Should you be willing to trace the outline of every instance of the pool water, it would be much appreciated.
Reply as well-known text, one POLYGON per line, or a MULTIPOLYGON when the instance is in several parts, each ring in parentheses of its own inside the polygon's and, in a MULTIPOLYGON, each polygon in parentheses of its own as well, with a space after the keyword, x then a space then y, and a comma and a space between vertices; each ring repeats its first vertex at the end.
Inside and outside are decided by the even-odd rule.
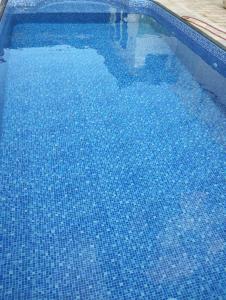
POLYGON ((151 17, 141 15, 113 14, 97 15, 39 15, 17 16, 13 23, 10 36, 0 66, 5 79, 1 81, 1 136, 0 161, 1 165, 0 208, 1 243, 0 260, 0 299, 97 299, 226 299, 225 212, 225 142, 226 138, 225 93, 226 79, 151 17), (205 73, 210 80, 209 85, 201 83, 196 79, 205 73), (197 74, 191 70, 190 60, 199 66, 197 74), (212 90, 210 83, 215 83, 218 89, 212 90))

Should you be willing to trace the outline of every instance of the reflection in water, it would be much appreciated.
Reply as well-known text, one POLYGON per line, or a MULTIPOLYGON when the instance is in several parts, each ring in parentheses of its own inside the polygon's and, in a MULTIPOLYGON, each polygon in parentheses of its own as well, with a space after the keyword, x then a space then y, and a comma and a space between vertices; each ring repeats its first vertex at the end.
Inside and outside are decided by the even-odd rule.
MULTIPOLYGON (((16 27, 14 31, 14 40, 10 47, 15 48, 61 45, 69 45, 77 48, 92 48, 96 49, 98 53, 104 57, 106 65, 111 73, 117 78, 119 86, 124 86, 130 84, 135 81, 148 81, 154 84, 158 84, 162 82, 171 83, 175 82, 178 77, 178 71, 174 68, 175 62, 175 58, 173 53, 165 41, 166 33, 158 23, 152 18, 143 15, 139 15, 115 12, 112 8, 110 14, 102 14, 102 21, 110 23, 98 27, 89 25, 84 29, 83 23, 75 24, 70 24, 73 34, 69 37, 66 25, 49 24, 43 25, 43 30, 38 30, 34 39, 32 29, 29 25, 24 25, 22 33, 20 30, 20 22, 16 27), (119 66, 121 72, 117 72, 115 65, 119 66), (102 35, 101 39, 96 38, 97 33, 102 35), (131 80, 125 80, 128 75, 131 80), (108 47, 112 52, 109 53, 108 47), (56 35, 56 29, 59 34, 56 35), (26 27, 26 35, 24 30, 26 27)), ((62 21, 63 18, 68 21, 68 15, 66 14, 58 18, 62 21)), ((47 18, 46 23, 51 18, 51 14, 46 14, 47 18)), ((88 18, 85 22, 91 22, 88 18)), ((33 22, 31 21, 28 16, 28 21, 33 22)), ((23 16, 24 20, 27 17, 23 16)))
POLYGON ((112 14, 111 20, 113 29, 113 43, 112 47, 115 52, 115 56, 120 59, 122 64, 127 67, 126 71, 135 79, 138 81, 145 81, 147 78, 155 84, 162 82, 174 82, 178 76, 175 72, 175 68, 173 68, 173 60, 172 62, 173 53, 172 52, 164 40, 164 34, 166 34, 161 26, 152 18, 147 16, 134 14, 125 14, 121 13, 120 20, 117 20, 118 15, 112 14), (170 76, 164 76, 169 73, 170 73, 170 76), (164 75, 163 69, 167 73, 164 75))
MULTIPOLYGON (((171 53, 169 48, 162 38, 161 33, 163 31, 159 25, 150 17, 142 15, 130 14, 124 16, 122 13, 122 19, 119 24, 118 22, 114 23, 115 29, 114 39, 115 45, 119 49, 119 54, 131 68, 140 68, 145 66, 148 55, 169 56, 171 53)), ((112 18, 115 20, 115 17, 112 18)))

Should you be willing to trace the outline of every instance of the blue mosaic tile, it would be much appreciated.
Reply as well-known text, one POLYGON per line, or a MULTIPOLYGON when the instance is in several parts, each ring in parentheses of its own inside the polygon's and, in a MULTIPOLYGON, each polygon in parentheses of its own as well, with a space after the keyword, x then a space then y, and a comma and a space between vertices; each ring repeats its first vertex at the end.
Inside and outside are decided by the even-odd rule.
MULTIPOLYGON (((56 17, 49 11, 42 15, 32 13, 33 8, 27 11, 14 8, 10 28, 1 35, 7 40, 1 52, 0 75, 1 122, 0 157, 1 170, 0 175, 0 299, 44 299, 217 299, 226 299, 225 215, 225 151, 226 139, 225 100, 226 78, 185 44, 180 41, 174 33, 157 22, 150 16, 122 13, 83 14, 83 20, 79 14, 61 13, 56 17)), ((139 4, 131 2, 128 11, 139 4)))

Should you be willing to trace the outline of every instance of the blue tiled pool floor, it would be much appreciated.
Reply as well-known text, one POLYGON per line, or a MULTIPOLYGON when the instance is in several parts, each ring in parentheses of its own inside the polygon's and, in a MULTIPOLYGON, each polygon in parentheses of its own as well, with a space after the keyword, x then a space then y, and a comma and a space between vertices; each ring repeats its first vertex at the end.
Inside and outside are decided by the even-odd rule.
POLYGON ((61 299, 96 299, 226 299, 225 212, 225 112, 214 95, 199 84, 175 54, 167 40, 176 41, 154 22, 140 17, 133 22, 87 23, 19 23, 14 26, 10 46, 5 51, 4 62, 0 67, 5 68, 4 105, 1 101, 2 120, 1 147, 0 229, 2 233, 0 244, 0 299, 61 299))

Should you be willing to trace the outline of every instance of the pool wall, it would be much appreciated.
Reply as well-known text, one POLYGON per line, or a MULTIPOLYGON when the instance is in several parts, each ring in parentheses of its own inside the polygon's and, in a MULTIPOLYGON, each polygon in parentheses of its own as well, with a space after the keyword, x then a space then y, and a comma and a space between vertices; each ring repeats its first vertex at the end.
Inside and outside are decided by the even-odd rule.
MULTIPOLYGON (((172 44, 172 37, 169 41, 169 45, 200 84, 206 86, 210 91, 218 96, 221 100, 221 105, 226 106, 226 88, 221 76, 218 76, 219 80, 217 86, 213 80, 219 71, 226 78, 226 51, 217 45, 175 16, 170 13, 160 6, 150 1, 145 0, 143 1, 100 0, 95 2, 90 0, 82 1, 48 1, 32 0, 28 1, 24 0, 8 0, 7 7, 0 23, 0 37, 0 56, 2 56, 3 42, 5 47, 8 42, 4 37, 9 36, 11 15, 15 20, 15 15, 20 14, 37 14, 55 13, 61 11, 67 13, 69 12, 74 13, 103 13, 110 12, 145 14, 153 17, 175 35, 175 37, 188 47, 177 47, 178 43, 172 44), (208 73, 202 71, 202 68, 192 58, 187 60, 184 55, 184 51, 190 52, 189 48, 204 60, 203 61, 209 65, 208 73)), ((7 0, 3 0, 3 4, 7 4, 7 0)))
POLYGON ((175 36, 188 46, 205 60, 209 64, 213 66, 217 71, 226 76, 226 51, 194 29, 183 21, 178 18, 167 11, 164 8, 153 2, 148 0, 140 1, 119 0, 93 1, 88 0, 84 1, 47 1, 33 0, 29 1, 25 0, 8 0, 8 6, 16 13, 21 11, 32 12, 54 12, 54 6, 57 6, 59 12, 59 4, 61 10, 73 12, 107 12, 107 10, 114 8, 119 11, 131 13, 136 13, 150 15, 152 16, 168 28, 175 32, 175 36))
MULTIPOLYGON (((175 35, 175 40, 179 39, 182 43, 179 43, 173 41, 172 34, 167 43, 180 59, 182 62, 201 85, 206 87, 212 93, 216 94, 221 101, 220 105, 223 105, 226 109, 226 87, 224 81, 218 73, 226 77, 226 51, 173 15, 160 6, 150 1, 106 0, 93 1, 89 0, 83 1, 47 1, 33 0, 29 1, 23 0, 2 0, 2 7, 6 5, 5 13, 2 16, 0 24, 0 58, 4 56, 3 48, 7 48, 9 33, 12 27, 11 20, 15 20, 17 15, 24 14, 24 20, 26 21, 30 14, 38 14, 55 13, 59 10, 66 13, 71 12, 73 17, 73 12, 80 13, 114 13, 118 12, 142 14, 148 15, 153 17, 175 35), (191 50, 201 57, 203 61, 199 58, 193 59, 193 55, 184 55, 185 51, 189 54, 191 50), (201 66, 204 61, 209 67, 205 66, 204 73, 201 66), (212 78, 219 77, 217 84, 212 78), (185 59, 186 56, 191 59, 185 59), (197 65, 197 60, 200 62, 197 65), (183 47, 183 44, 187 45, 183 47)), ((1 81, 4 77, 4 68, 1 68, 1 81)))

